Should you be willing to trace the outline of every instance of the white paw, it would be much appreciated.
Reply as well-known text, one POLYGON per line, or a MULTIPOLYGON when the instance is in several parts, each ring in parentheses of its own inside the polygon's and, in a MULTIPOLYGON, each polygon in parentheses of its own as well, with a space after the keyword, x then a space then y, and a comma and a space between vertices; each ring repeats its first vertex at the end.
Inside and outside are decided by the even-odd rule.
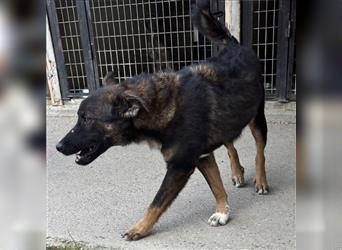
POLYGON ((229 212, 225 213, 222 213, 216 212, 209 218, 208 223, 211 226, 216 226, 223 225, 227 224, 229 217, 229 212))

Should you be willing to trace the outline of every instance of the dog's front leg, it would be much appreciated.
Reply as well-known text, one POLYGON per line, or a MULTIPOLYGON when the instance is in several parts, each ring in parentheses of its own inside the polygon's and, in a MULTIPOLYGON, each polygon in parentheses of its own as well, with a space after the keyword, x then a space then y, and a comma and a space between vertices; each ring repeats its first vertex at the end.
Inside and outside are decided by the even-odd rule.
POLYGON ((147 235, 164 211, 171 205, 172 201, 176 198, 178 194, 185 185, 191 174, 193 173, 194 169, 183 169, 171 166, 168 166, 168 169, 161 186, 154 199, 142 219, 141 219, 122 236, 127 240, 137 240, 147 235))

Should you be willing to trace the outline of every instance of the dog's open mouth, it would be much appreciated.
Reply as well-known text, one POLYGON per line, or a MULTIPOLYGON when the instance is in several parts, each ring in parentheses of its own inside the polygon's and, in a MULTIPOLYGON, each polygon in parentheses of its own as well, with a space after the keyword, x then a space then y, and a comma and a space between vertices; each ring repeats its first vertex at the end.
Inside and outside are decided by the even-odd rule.
POLYGON ((84 148, 76 154, 76 158, 75 161, 76 163, 81 165, 85 165, 89 163, 95 159, 99 154, 98 155, 99 145, 97 144, 91 144, 91 145, 84 148))

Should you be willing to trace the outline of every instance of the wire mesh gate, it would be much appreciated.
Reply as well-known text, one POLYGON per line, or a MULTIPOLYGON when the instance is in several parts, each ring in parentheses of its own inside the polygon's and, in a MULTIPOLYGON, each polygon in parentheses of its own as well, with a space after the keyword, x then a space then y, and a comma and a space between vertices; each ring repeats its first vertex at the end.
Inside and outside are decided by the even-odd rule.
POLYGON ((246 1, 242 1, 242 7, 243 11, 242 16, 242 41, 245 45, 253 47, 259 58, 262 64, 263 71, 262 73, 266 94, 268 98, 276 98, 281 101, 285 101, 295 99, 296 91, 296 76, 295 53, 295 44, 296 0, 262 0, 246 1))
POLYGON ((100 2, 95 0, 90 0, 91 17, 95 41, 96 60, 98 64, 100 80, 109 71, 115 72, 116 76, 119 81, 143 72, 152 72, 163 69, 171 69, 178 70, 186 65, 203 60, 212 55, 213 47, 211 43, 206 39, 193 30, 190 15, 190 1, 137 1, 133 0, 125 1, 109 0, 100 2))
MULTIPOLYGON (((65 80, 60 85, 65 85, 62 92, 64 98, 88 95, 89 90, 96 89, 101 85, 101 81, 108 71, 113 71, 118 81, 145 72, 152 72, 164 69, 178 70, 186 65, 198 62, 210 57, 217 51, 217 47, 192 28, 191 20, 191 0, 153 0, 147 1, 137 0, 47 0, 50 25, 54 38, 56 57, 61 58, 57 61, 58 69, 62 68, 62 76, 65 80)), ((211 1, 211 6, 214 11, 224 11, 224 1, 211 1)), ((220 19, 224 23, 224 14, 220 19)))
MULTIPOLYGON (((177 70, 186 65, 204 60, 214 54, 217 48, 206 39, 193 29, 191 22, 191 0, 184 0, 100 0, 47 0, 50 25, 52 33, 61 85, 62 94, 64 98, 84 96, 101 85, 101 80, 108 71, 113 71, 119 81, 143 72, 152 72, 162 69, 172 69, 177 70)), ((263 78, 267 97, 285 100, 295 97, 296 89, 296 81, 294 52, 295 48, 294 37, 294 29, 290 29, 290 24, 295 24, 295 1, 279 0, 259 0, 249 1, 242 1, 242 43, 253 47, 262 62, 263 70, 263 78)), ((211 0, 211 7, 213 12, 220 11, 224 12, 225 0, 211 0)), ((224 23, 224 15, 219 20, 224 23)))

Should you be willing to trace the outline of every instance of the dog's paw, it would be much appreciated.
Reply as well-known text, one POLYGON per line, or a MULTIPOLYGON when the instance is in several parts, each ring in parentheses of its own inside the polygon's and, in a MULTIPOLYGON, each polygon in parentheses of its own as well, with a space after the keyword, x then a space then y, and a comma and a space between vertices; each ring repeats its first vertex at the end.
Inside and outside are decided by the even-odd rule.
POLYGON ((267 182, 266 179, 265 180, 257 181, 255 181, 255 189, 256 193, 260 194, 258 195, 263 195, 268 194, 269 190, 269 187, 267 182))
POLYGON ((238 188, 244 186, 245 182, 244 181, 244 176, 242 175, 236 175, 232 177, 232 181, 234 186, 238 188))
POLYGON ((138 223, 132 227, 121 236, 126 240, 128 241, 137 240, 138 240, 148 235, 149 233, 149 229, 148 229, 145 227, 144 227, 138 223))
POLYGON ((223 225, 227 224, 229 218, 229 214, 228 212, 226 213, 215 212, 208 220, 208 225, 217 227, 215 226, 223 225))
POLYGON ((232 181, 234 186, 238 188, 243 186, 245 185, 244 178, 244 169, 241 165, 240 167, 240 171, 239 171, 236 173, 232 173, 232 181))

